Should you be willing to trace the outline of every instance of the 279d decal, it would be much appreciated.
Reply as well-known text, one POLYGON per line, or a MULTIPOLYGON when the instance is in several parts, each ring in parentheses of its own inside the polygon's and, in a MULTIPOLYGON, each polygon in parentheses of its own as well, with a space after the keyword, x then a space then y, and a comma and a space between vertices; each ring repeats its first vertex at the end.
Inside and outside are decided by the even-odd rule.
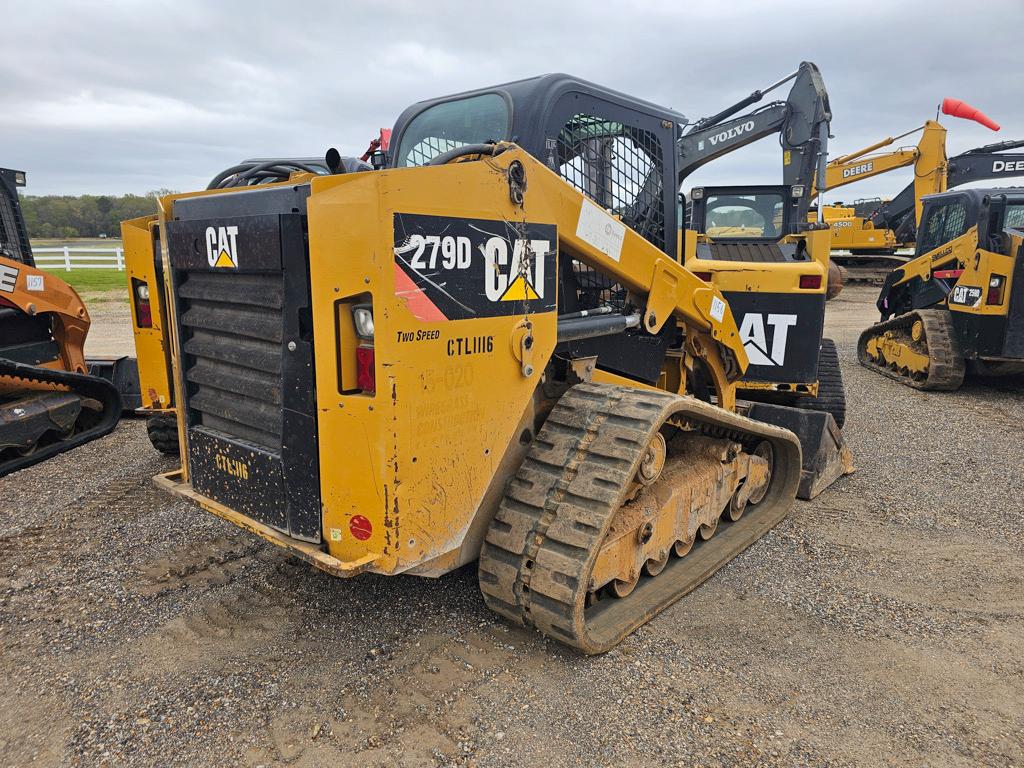
POLYGON ((554 311, 556 307, 557 229, 552 225, 395 213, 394 220, 395 291, 415 317, 425 321, 455 320, 554 311))

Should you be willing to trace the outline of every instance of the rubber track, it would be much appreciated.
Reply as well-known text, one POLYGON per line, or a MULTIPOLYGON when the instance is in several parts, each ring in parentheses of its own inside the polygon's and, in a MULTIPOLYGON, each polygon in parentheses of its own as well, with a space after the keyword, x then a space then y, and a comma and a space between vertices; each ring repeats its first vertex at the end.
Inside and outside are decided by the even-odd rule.
POLYGON ((62 385, 82 398, 96 400, 102 404, 99 422, 88 429, 77 432, 68 439, 42 446, 29 456, 18 456, 0 464, 0 477, 40 462, 110 433, 119 422, 122 408, 121 397, 115 386, 103 378, 65 371, 32 366, 0 358, 0 377, 16 377, 34 383, 62 385))
POLYGON ((588 653, 602 653, 700 583, 785 516, 796 491, 800 465, 799 443, 790 433, 671 393, 583 383, 570 389, 554 407, 507 491, 485 537, 479 561, 479 583, 487 606, 515 623, 532 626, 551 637, 588 653), (780 474, 772 502, 761 502, 767 513, 759 522, 752 515, 742 535, 726 541, 717 558, 710 559, 717 537, 700 547, 705 556, 691 560, 696 569, 684 573, 675 567, 694 555, 669 564, 659 576, 650 579, 653 590, 642 585, 628 598, 605 601, 616 604, 597 631, 584 613, 591 571, 612 520, 624 500, 650 438, 684 402, 690 409, 718 412, 724 421, 708 425, 708 432, 729 433, 731 437, 749 440, 769 436, 788 468, 780 474))
POLYGON ((819 384, 818 395, 813 398, 804 397, 796 400, 795 405, 800 408, 830 413, 840 429, 844 426, 846 413, 846 398, 838 354, 834 341, 828 338, 822 338, 818 366, 818 378, 819 384))
POLYGON ((922 390, 956 390, 962 385, 965 374, 965 365, 950 312, 945 309, 923 309, 909 312, 871 326, 862 333, 858 341, 858 358, 862 365, 906 385, 922 390), (891 330, 900 331, 901 342, 912 345, 911 330, 915 319, 920 319, 924 326, 925 352, 929 359, 927 378, 923 380, 917 380, 872 361, 865 350, 869 339, 891 330))
POLYGON ((156 450, 162 454, 178 456, 180 452, 177 420, 175 415, 162 413, 149 416, 146 423, 147 433, 151 443, 156 450))

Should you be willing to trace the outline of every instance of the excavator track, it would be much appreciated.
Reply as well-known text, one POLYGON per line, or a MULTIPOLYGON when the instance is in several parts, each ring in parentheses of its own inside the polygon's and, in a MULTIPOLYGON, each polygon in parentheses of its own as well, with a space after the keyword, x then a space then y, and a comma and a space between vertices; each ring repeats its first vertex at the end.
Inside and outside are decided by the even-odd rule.
POLYGON ((48 431, 38 442, 21 450, 0 449, 0 477, 24 468, 76 447, 107 434, 115 428, 121 416, 121 397, 116 387, 105 379, 84 374, 33 366, 0 358, 0 379, 10 378, 31 385, 43 385, 52 389, 26 389, 26 397, 44 397, 51 395, 67 404, 70 398, 58 396, 69 394, 78 398, 77 408, 72 410, 73 422, 54 426, 63 428, 48 431))
POLYGON ((590 383, 573 386, 556 404, 511 483, 485 537, 479 561, 479 583, 487 606, 516 623, 534 627, 552 638, 590 654, 606 652, 631 632, 699 585, 785 517, 796 494, 801 468, 800 444, 792 433, 724 410, 692 398, 657 391, 590 383), (599 582, 594 568, 617 543, 647 542, 669 517, 676 521, 676 544, 654 552, 640 571, 628 563, 615 581, 599 582), (651 446, 663 445, 665 432, 674 433, 657 480, 644 481, 652 460, 651 446), (733 469, 760 466, 763 485, 753 490, 733 469), (643 517, 643 509, 661 507, 661 517, 643 517), (723 462, 707 464, 708 457, 719 452, 723 462), (680 442, 689 447, 673 455, 672 446, 680 442))
POLYGON ((863 332, 858 341, 858 358, 862 365, 909 386, 923 390, 954 390, 960 387, 965 375, 965 364, 949 311, 942 309, 927 309, 912 311, 873 325, 863 332))

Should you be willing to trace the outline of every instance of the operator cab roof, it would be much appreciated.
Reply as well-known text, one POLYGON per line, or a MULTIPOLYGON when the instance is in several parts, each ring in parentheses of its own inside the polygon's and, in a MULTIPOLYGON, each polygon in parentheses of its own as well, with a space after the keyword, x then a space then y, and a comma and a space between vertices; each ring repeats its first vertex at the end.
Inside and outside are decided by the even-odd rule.
POLYGON ((403 146, 403 137, 411 122, 428 110, 439 105, 462 101, 481 96, 495 95, 504 101, 506 108, 506 124, 501 130, 495 125, 494 132, 504 131, 504 135, 492 135, 480 140, 512 140, 536 157, 543 157, 544 131, 546 118, 557 101, 566 94, 577 93, 595 97, 624 108, 674 124, 676 136, 687 121, 683 114, 565 73, 551 73, 535 77, 467 91, 415 103, 403 111, 395 123, 391 145, 392 156, 389 161, 390 166, 399 166, 402 162, 399 149, 403 146))
POLYGON ((932 202, 950 199, 967 197, 973 208, 980 205, 986 197, 993 197, 1004 195, 1009 199, 1016 201, 1024 200, 1024 186, 994 188, 990 187, 982 188, 968 188, 948 190, 944 192, 927 195, 922 199, 932 202))

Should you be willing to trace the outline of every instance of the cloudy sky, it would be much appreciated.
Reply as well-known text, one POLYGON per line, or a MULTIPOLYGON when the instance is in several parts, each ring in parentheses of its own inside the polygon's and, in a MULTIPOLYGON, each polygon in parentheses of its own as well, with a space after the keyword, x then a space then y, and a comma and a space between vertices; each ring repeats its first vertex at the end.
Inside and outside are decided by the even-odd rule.
MULTIPOLYGON (((0 165, 29 171, 29 194, 140 193, 160 188, 199 189, 218 171, 247 156, 320 155, 330 146, 355 155, 410 102, 550 71, 565 71, 676 109, 693 118, 708 115, 795 69, 802 59, 817 62, 823 73, 833 109, 831 153, 835 156, 920 125, 947 95, 975 104, 1004 127, 997 135, 972 122, 946 118, 949 155, 995 140, 1024 138, 1022 0, 982 2, 969 7, 962 2, 762 2, 754 0, 694 4, 677 0, 611 6, 593 0, 525 1, 492 5, 485 2, 195 2, 151 3, 0 0, 4 47, 0 63, 0 165)), ((778 142, 771 138, 699 170, 686 184, 777 183, 781 176, 778 142)), ((912 176, 905 170, 852 186, 833 199, 895 194, 912 176)))

